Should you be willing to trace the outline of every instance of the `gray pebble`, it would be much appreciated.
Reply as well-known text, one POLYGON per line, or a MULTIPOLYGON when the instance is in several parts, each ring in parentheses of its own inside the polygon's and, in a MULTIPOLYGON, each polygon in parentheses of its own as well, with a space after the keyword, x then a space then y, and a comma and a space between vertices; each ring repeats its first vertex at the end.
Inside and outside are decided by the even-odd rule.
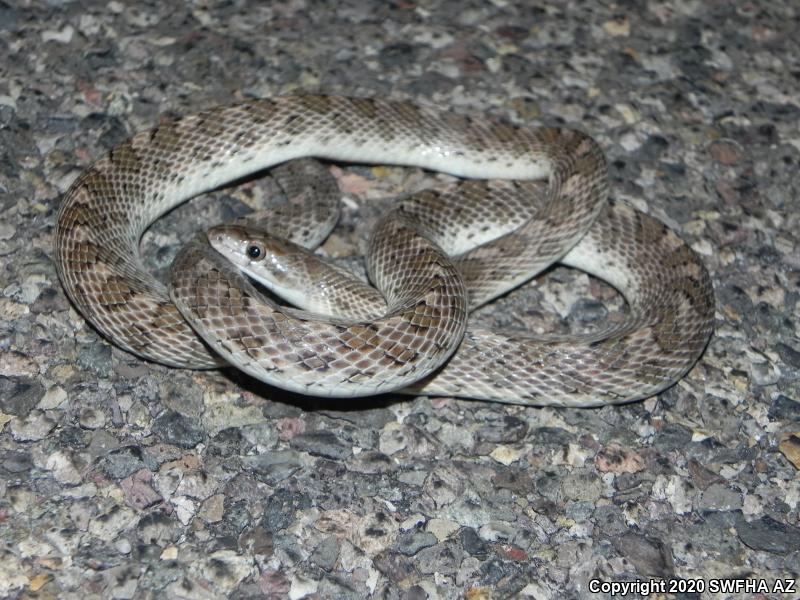
POLYGON ((583 324, 593 323, 604 320, 608 314, 608 310, 602 302, 596 300, 586 299, 580 299, 572 305, 569 315, 569 320, 573 320, 583 324))
POLYGON ((282 530, 293 522, 294 513, 298 510, 305 509, 311 506, 311 499, 307 496, 299 492, 292 492, 286 489, 277 489, 267 500, 264 509, 264 513, 261 522, 265 530, 272 533, 282 530))
POLYGON ((397 551, 405 555, 410 556, 415 555, 424 548, 434 546, 438 541, 435 535, 429 532, 411 531, 400 535, 397 540, 394 546, 397 551))
POLYGON ((314 549, 310 557, 310 561, 326 571, 331 571, 335 565, 339 555, 339 542, 335 537, 329 536, 322 540, 314 549))
POLYGON ((115 479, 122 479, 147 466, 144 459, 142 451, 138 446, 128 446, 111 452, 106 455, 101 464, 103 470, 108 477, 115 479))
POLYGON ((487 556, 489 549, 488 545, 478 534, 472 527, 465 527, 460 530, 459 537, 463 549, 470 555, 480 558, 487 556))
POLYGON ((767 515, 748 523, 743 518, 736 526, 737 535, 743 543, 756 550, 779 554, 784 554, 800 550, 800 529, 775 520, 767 515))
POLYGON ((692 436, 692 432, 687 428, 682 425, 675 423, 670 423, 666 425, 654 435, 653 445, 660 450, 665 451, 675 450, 684 448, 691 440, 692 436))
POLYGON ((192 448, 204 440, 205 436, 205 432, 202 425, 198 419, 191 418, 171 410, 166 410, 153 421, 152 430, 155 434, 159 436, 167 443, 183 448, 192 448))
POLYGON ((614 547, 634 565, 637 574, 651 577, 668 578, 674 576, 674 566, 669 548, 660 540, 635 533, 629 532, 612 541, 614 547))
POLYGON ((315 431, 304 433, 297 435, 291 439, 290 444, 292 448, 303 451, 315 456, 320 456, 332 459, 343 459, 349 457, 352 453, 351 447, 344 443, 334 432, 328 431, 315 431))
POLYGON ((800 402, 792 399, 780 393, 775 399, 770 406, 768 414, 769 418, 773 420, 784 420, 797 422, 800 421, 800 402))
POLYGON ((788 345, 783 343, 777 343, 775 348, 784 364, 785 364, 796 369, 800 369, 800 351, 799 351, 788 345))
POLYGON ((0 411, 17 416, 25 416, 37 405, 45 393, 45 389, 39 381, 26 377, 0 377, 0 411))

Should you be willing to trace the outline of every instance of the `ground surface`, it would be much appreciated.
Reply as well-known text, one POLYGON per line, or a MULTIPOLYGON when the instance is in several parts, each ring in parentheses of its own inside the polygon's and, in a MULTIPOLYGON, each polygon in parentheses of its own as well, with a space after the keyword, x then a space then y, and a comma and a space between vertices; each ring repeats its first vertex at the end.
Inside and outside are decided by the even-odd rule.
MULTIPOLYGON (((800 13, 795 2, 666 1, 603 3, 506 1, 286 2, 93 2, 0 0, 0 569, 0 597, 75 598, 323 598, 586 597, 592 581, 721 577, 796 578, 800 569, 800 441, 800 393, 798 166, 800 159, 800 53, 796 35, 800 13), (416 99, 474 114, 491 113, 529 124, 568 124, 591 132, 609 153, 613 195, 645 209, 682 233, 711 271, 717 295, 716 333, 704 357, 688 377, 656 399, 602 410, 552 410, 439 399, 382 398, 378 401, 322 402, 290 397, 231 374, 184 372, 145 363, 106 344, 69 305, 51 263, 54 217, 60 194, 90 161, 132 133, 170 116, 241 98, 299 90, 416 99)), ((589 329, 621 309, 619 297, 585 276, 559 268, 481 315, 496 324, 558 331, 589 329)), ((354 257, 365 233, 354 208, 374 217, 377 196, 390 196, 429 177, 417 172, 357 167, 338 174, 350 198, 343 228, 325 247, 333 256, 354 257)), ((269 189, 250 184, 198 200, 159 223, 145 244, 153 268, 163 268, 181 240, 206 224, 244 211, 269 189)))

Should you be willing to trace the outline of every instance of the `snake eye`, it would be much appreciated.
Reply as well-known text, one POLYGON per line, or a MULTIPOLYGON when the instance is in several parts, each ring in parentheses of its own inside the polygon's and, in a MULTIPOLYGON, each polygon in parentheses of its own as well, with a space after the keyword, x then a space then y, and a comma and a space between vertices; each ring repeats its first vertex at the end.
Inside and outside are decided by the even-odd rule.
POLYGON ((256 260, 262 258, 264 255, 264 250, 260 245, 256 244, 250 244, 246 250, 247 255, 252 259, 256 260))

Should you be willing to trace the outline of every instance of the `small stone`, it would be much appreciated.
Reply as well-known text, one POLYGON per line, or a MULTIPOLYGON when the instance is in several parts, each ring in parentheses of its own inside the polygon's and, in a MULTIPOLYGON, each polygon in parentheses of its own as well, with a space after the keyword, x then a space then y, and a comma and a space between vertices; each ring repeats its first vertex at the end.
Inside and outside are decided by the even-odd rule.
POLYGON ((271 422, 258 423, 247 425, 241 428, 241 435, 245 440, 254 446, 258 446, 262 448, 273 448, 278 439, 278 433, 272 421, 271 422))
POLYGON ((338 558, 339 552, 339 542, 335 537, 330 536, 323 539, 315 548, 310 557, 310 561, 326 571, 331 571, 334 567, 338 558))
POLYGON ((148 508, 162 501, 162 497, 152 488, 152 473, 147 469, 141 469, 120 482, 120 486, 123 491, 126 503, 130 506, 142 510, 148 508))
POLYGON ((170 499, 171 504, 174 506, 176 515, 182 524, 187 525, 191 522, 197 511, 197 502, 185 496, 175 496, 170 499))
POLYGON ((522 441, 525 437, 528 431, 528 423, 517 417, 506 415, 501 421, 497 421, 480 427, 475 434, 476 439, 485 442, 500 444, 516 443, 522 441))
POLYGON ((5 241, 13 238, 16 231, 16 227, 12 224, 8 222, 3 222, 5 223, 0 224, 0 240, 5 241))
POLYGON ((169 546, 163 550, 160 556, 160 559, 165 561, 169 560, 173 560, 177 559, 178 555, 178 548, 175 546, 169 546))
POLYGON ((203 441, 205 434, 201 424, 198 420, 181 414, 171 410, 167 410, 154 420, 152 427, 153 432, 163 438, 165 442, 182 448, 193 448, 203 441))
POLYGON ((175 491, 179 495, 184 495, 195 499, 204 500, 216 492, 220 483, 214 478, 209 476, 204 472, 198 471, 184 473, 175 491))
POLYGON ((265 504, 262 520, 262 524, 267 532, 277 532, 287 527, 293 522, 296 511, 310 508, 311 504, 310 498, 302 493, 296 492, 281 488, 276 490, 268 499, 265 504))
POLYGON ((290 583, 284 573, 270 569, 264 569, 259 580, 259 587, 262 593, 268 597, 284 597, 288 594, 290 587, 290 583))
POLYGON ((425 523, 425 517, 420 513, 415 513, 400 523, 399 529, 404 532, 411 530, 417 527, 423 523, 425 523))
POLYGON ((320 456, 336 460, 346 459, 352 455, 352 448, 341 441, 337 435, 330 431, 314 431, 300 434, 291 439, 290 446, 295 449, 303 451, 315 456, 320 456))
POLYGON ((46 461, 45 468, 51 471, 58 482, 67 485, 77 485, 81 483, 82 477, 79 471, 75 466, 70 457, 62 451, 56 451, 49 456, 46 461))
POLYGON ((361 518, 358 524, 355 544, 359 546, 366 554, 371 556, 380 552, 389 546, 396 537, 397 526, 393 519, 383 512, 378 511, 370 513, 361 518))
POLYGON ((79 423, 83 428, 93 430, 103 428, 106 423, 106 416, 102 411, 88 407, 82 410, 80 414, 79 423))
POLYGON ((769 409, 768 415, 771 420, 783 420, 800 422, 800 403, 780 393, 772 403, 769 409))
POLYGON ((460 529, 460 525, 453 521, 442 519, 430 519, 426 525, 426 531, 434 534, 439 542, 443 541, 460 529))
POLYGON ((591 516, 594 511, 594 503, 587 501, 573 501, 567 503, 565 509, 565 516, 570 519, 578 523, 585 521, 591 516))
POLYGON ((45 390, 42 384, 32 378, 24 377, 0 377, 0 411, 9 414, 21 417, 26 416, 40 401, 45 394, 45 390))
POLYGON ((604 304, 598 300, 586 299, 578 299, 571 307, 568 319, 583 324, 590 324, 604 321, 608 315, 608 310, 604 304))
POLYGON ((252 471, 261 480, 271 485, 274 485, 286 479, 299 470, 305 462, 301 454, 293 450, 291 451, 277 451, 268 453, 242 457, 241 462, 242 466, 245 470, 252 471))
POLYGON ((656 434, 653 441, 653 445, 660 450, 675 450, 682 449, 692 440, 692 431, 682 425, 675 423, 669 423, 662 427, 656 434))
POLYGON ((53 41, 65 44, 70 42, 75 32, 74 27, 70 25, 66 25, 60 30, 46 30, 42 32, 42 41, 45 42, 53 41))
POLYGON ((606 33, 613 37, 628 37, 630 34, 630 20, 626 17, 622 16, 607 21, 603 23, 603 28, 606 33))
POLYGON ((590 473, 573 472, 569 474, 561 480, 560 487, 560 496, 566 500, 581 501, 595 501, 600 497, 604 489, 604 483, 598 476, 590 473))
POLYGON ((38 441, 46 438, 55 427, 57 423, 45 413, 37 409, 33 409, 26 417, 12 420, 10 424, 10 430, 14 439, 18 441, 38 441))
POLYGON ((119 538, 114 542, 114 546, 119 553, 126 555, 130 553, 132 549, 132 546, 130 542, 127 538, 119 538))
POLYGON ((510 524, 499 521, 491 521, 481 526, 478 532, 479 536, 484 540, 492 543, 500 541, 510 541, 514 536, 516 532, 516 528, 510 524))
POLYGON ((668 578, 674 575, 674 566, 670 550, 659 540, 650 538, 636 533, 629 532, 611 542, 615 548, 633 564, 638 574, 662 578, 668 578))
POLYGON ((295 573, 292 577, 288 596, 290 600, 299 600, 316 593, 319 583, 317 580, 295 573))
POLYGON ((8 414, 1 412, 0 413, 0 432, 3 430, 4 426, 15 418, 13 415, 8 414))
POLYGON ((698 461, 691 459, 687 466, 693 482, 699 489, 705 490, 712 484, 724 481, 724 478, 710 470, 702 466, 698 461))
POLYGON ((643 471, 646 465, 645 461, 641 456, 634 451, 623 447, 615 443, 611 443, 596 454, 595 459, 595 466, 599 472, 632 473, 643 471))
POLYGON ((742 542, 752 549, 777 554, 783 555, 800 550, 800 529, 780 522, 768 516, 763 516, 761 519, 747 523, 743 518, 736 526, 738 536, 742 542))
POLYGON ((115 505, 107 512, 89 521, 88 528, 90 534, 97 538, 105 541, 109 541, 115 539, 136 520, 137 514, 130 509, 115 505))
POLYGON ((699 506, 709 510, 726 511, 742 509, 743 499, 740 492, 730 489, 723 483, 713 483, 705 490, 700 497, 699 506))
POLYGON ((788 345, 783 343, 778 343, 775 347, 776 350, 783 363, 796 369, 800 369, 800 351, 799 351, 788 345))
POLYGON ((204 501, 198 513, 199 516, 208 523, 215 523, 222 520, 224 513, 224 502, 225 498, 223 494, 215 494, 204 501))
POLYGON ((677 514, 685 514, 691 511, 692 507, 693 489, 689 482, 676 475, 668 477, 659 474, 653 485, 652 495, 657 499, 662 499, 669 502, 677 514))
POLYGON ((30 581, 28 586, 31 592, 38 592, 43 586, 53 579, 52 575, 48 574, 39 574, 32 577, 30 581))
POLYGON ((502 445, 498 445, 490 454, 489 456, 499 463, 507 466, 518 460, 522 454, 522 450, 508 446, 502 445))
POLYGON ((800 470, 800 432, 784 436, 779 445, 779 451, 793 464, 796 469, 800 470))
POLYGON ((33 462, 30 453, 23 451, 15 451, 11 450, 2 454, 2 458, 0 458, 0 467, 9 473, 28 473, 33 467, 33 462))
POLYGON ((102 463, 103 469, 107 476, 114 479, 122 479, 141 469, 146 467, 140 447, 135 446, 129 446, 113 450, 106 455, 102 463))
POLYGON ((430 547, 438 543, 437 537, 433 533, 416 531, 401 534, 398 538, 394 546, 397 551, 407 556, 412 556, 416 554, 424 548, 430 547))
POLYGON ((59 408, 67 401, 68 397, 67 392, 60 386, 55 385, 49 388, 39 402, 37 406, 40 410, 51 410, 59 408))
POLYGON ((711 155, 713 159, 721 164, 728 166, 738 165, 743 160, 745 155, 740 146, 731 141, 717 141, 712 143, 709 149, 711 155))
POLYGON ((247 553, 258 556, 272 556, 274 549, 274 545, 273 536, 265 531, 263 527, 257 526, 243 532, 239 538, 239 548, 247 553))
POLYGON ((479 558, 483 558, 487 556, 489 551, 489 546, 478 534, 472 527, 466 527, 461 530, 459 537, 463 550, 472 556, 479 558))
POLYGON ((164 514, 157 512, 145 514, 137 523, 136 528, 138 536, 143 543, 147 545, 154 545, 165 547, 176 540, 180 535, 180 528, 177 522, 164 514))
POLYGON ((17 597, 16 593, 12 594, 12 592, 19 591, 29 583, 29 578, 25 575, 26 569, 17 557, 9 551, 5 550, 0 550, 0 594, 4 597, 17 597))
POLYGON ((209 555, 202 566, 202 571, 211 575, 214 587, 226 597, 247 577, 253 572, 254 566, 251 557, 241 555, 234 550, 226 550, 215 551, 209 555))
POLYGON ((406 434, 405 428, 402 423, 394 422, 390 422, 385 425, 381 431, 379 441, 379 450, 389 456, 406 448, 408 441, 406 434))
POLYGON ((508 468, 501 470, 492 477, 492 482, 495 487, 510 490, 525 495, 532 489, 533 485, 531 477, 524 469, 514 468, 508 468))

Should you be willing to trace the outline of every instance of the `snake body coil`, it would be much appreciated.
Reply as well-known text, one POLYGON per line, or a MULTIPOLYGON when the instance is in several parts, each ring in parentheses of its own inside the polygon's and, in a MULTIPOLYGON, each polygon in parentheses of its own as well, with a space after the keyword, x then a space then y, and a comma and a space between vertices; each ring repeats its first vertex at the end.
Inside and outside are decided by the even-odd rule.
MULTIPOLYGON (((55 261, 63 286, 79 310, 98 330, 122 348, 152 361, 183 368, 221 367, 220 354, 240 368, 280 387, 315 395, 356 396, 394 390, 538 405, 586 406, 624 402, 651 395, 674 383, 696 362, 712 332, 713 294, 708 274, 696 255, 669 228, 628 206, 608 201, 605 160, 597 144, 587 135, 565 129, 527 129, 487 119, 472 119, 405 103, 331 96, 295 96, 251 101, 207 110, 134 136, 87 169, 69 189, 58 213, 55 240, 55 261), (140 236, 164 212, 200 193, 284 161, 310 156, 341 161, 412 165, 469 178, 516 180, 507 185, 539 194, 535 211, 519 207, 519 201, 497 202, 489 184, 466 182, 461 198, 431 192, 409 207, 403 215, 385 226, 390 239, 370 264, 372 279, 386 279, 390 289, 388 313, 373 322, 337 318, 319 319, 269 303, 207 246, 194 244, 180 255, 173 267, 171 300, 166 288, 143 268, 138 248, 140 236), (516 286, 558 260, 607 280, 623 293, 631 308, 627 321, 600 334, 570 338, 533 336, 525 333, 482 330, 467 325, 467 311, 516 286), (417 238, 426 206, 445 205, 443 223, 433 243, 417 238), (494 204, 505 210, 476 224, 468 216, 494 204), (404 255, 402 240, 411 244, 416 256, 404 255), (531 180, 545 177, 548 185, 537 188, 531 180), (401 269, 402 278, 386 274, 401 269)), ((302 236, 310 215, 287 210, 278 227, 302 236)))

